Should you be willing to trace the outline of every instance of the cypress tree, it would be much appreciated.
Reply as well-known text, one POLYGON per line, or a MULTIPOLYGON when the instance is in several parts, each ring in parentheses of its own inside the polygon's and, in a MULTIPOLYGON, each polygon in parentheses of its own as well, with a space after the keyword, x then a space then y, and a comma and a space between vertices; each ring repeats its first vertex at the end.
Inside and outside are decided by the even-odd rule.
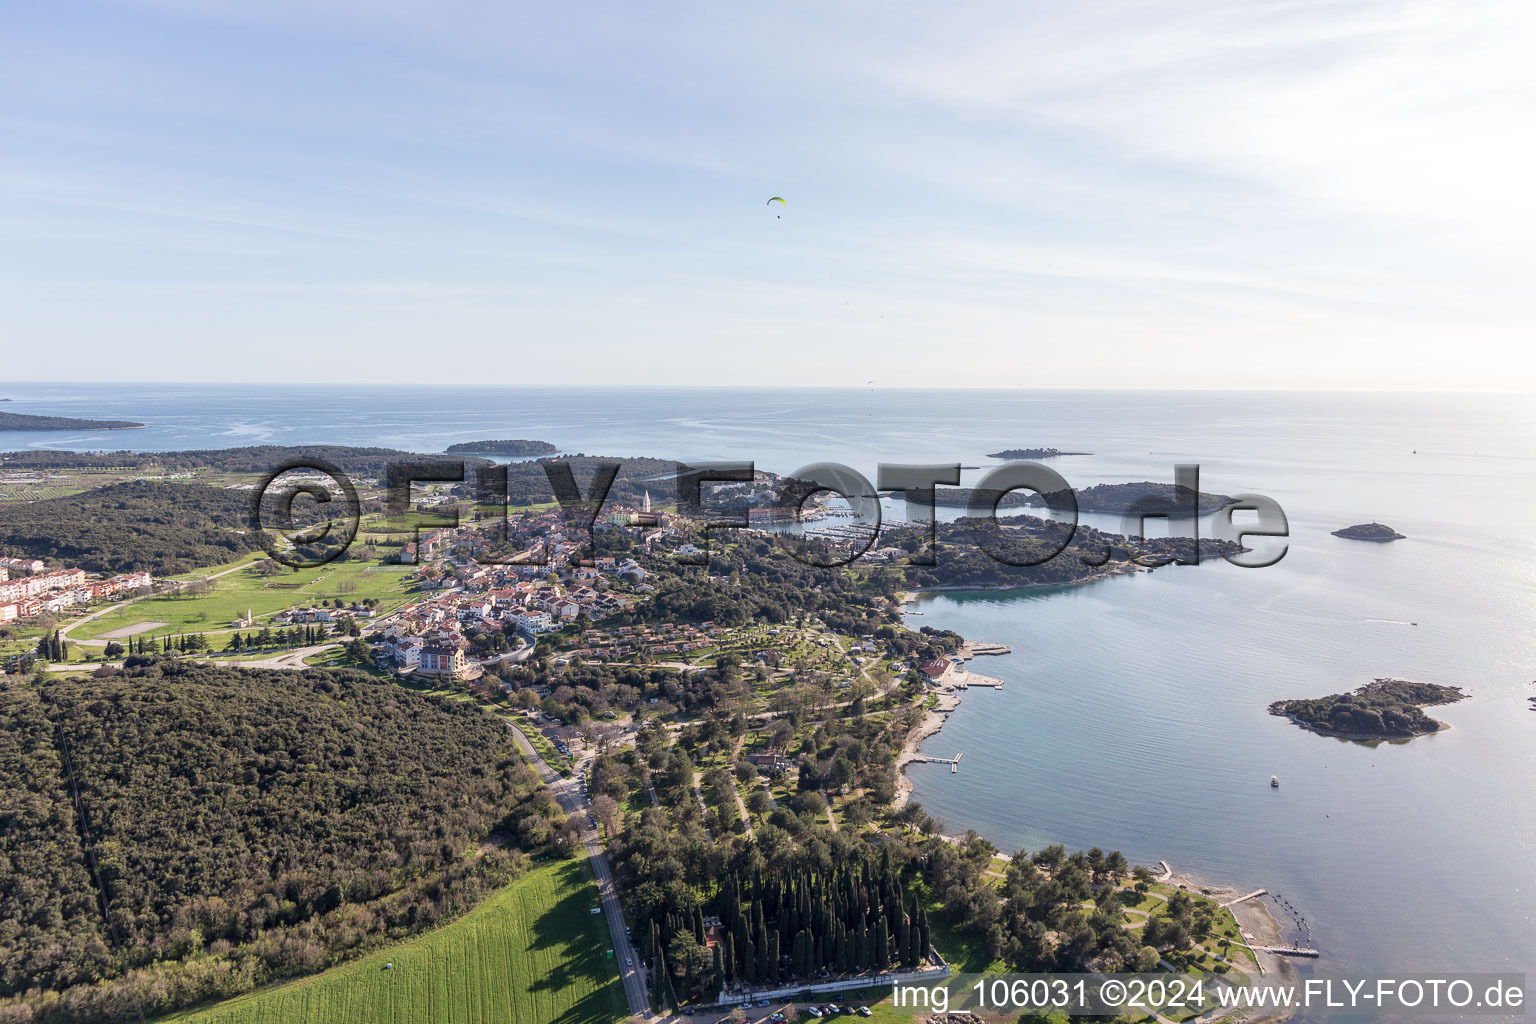
POLYGON ((769 942, 766 931, 759 916, 759 920, 755 932, 755 942, 754 946, 757 956, 757 964, 756 975, 759 981, 765 981, 769 978, 770 966, 769 955, 770 951, 769 942))
POLYGON ((778 933, 776 931, 771 934, 769 941, 768 964, 768 978, 773 982, 777 983, 780 979, 780 942, 778 933))

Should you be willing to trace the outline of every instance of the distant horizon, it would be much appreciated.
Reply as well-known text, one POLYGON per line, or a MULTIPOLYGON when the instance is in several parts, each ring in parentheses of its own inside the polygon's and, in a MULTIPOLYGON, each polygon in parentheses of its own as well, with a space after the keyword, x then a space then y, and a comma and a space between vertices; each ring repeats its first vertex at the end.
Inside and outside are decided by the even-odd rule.
MULTIPOLYGON (((1331 386, 1327 387, 1274 387, 1268 388, 1232 386, 1162 387, 1110 386, 1087 387, 1036 385, 912 384, 848 384, 578 383, 459 384, 442 382, 400 381, 359 381, 315 382, 268 380, 75 379, 71 380, 13 379, 0 381, 0 390, 7 386, 45 386, 65 388, 83 385, 111 386, 144 385, 188 387, 224 387, 361 388, 466 391, 523 390, 681 390, 704 391, 733 390, 832 391, 866 392, 887 390, 942 391, 1129 393, 1357 394, 1492 395, 1536 395, 1536 387, 1518 388, 1471 387, 1437 388, 1331 386)), ((13 397, 0 392, 0 403, 13 397)))

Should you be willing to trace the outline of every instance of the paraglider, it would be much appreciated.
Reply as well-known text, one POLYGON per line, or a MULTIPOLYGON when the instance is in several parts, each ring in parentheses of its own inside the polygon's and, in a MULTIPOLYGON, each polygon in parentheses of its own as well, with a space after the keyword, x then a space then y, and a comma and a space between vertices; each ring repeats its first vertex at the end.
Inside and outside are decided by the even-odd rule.
MULTIPOLYGON (((786 201, 781 197, 775 196, 766 201, 765 206, 771 206, 772 203, 777 202, 782 206, 787 206, 786 201)), ((776 219, 780 219, 780 215, 776 214, 776 219)))

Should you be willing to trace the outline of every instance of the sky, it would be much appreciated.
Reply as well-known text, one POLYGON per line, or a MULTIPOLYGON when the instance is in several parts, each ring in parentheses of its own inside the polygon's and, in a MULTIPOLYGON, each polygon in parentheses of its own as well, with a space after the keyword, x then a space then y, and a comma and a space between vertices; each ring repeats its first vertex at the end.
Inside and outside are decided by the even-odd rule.
POLYGON ((1536 261, 1536 6, 1526 2, 1107 2, 514 4, 383 0, 53 0, 4 7, 0 38, 0 378, 507 384, 816 385, 1536 390, 1536 261))

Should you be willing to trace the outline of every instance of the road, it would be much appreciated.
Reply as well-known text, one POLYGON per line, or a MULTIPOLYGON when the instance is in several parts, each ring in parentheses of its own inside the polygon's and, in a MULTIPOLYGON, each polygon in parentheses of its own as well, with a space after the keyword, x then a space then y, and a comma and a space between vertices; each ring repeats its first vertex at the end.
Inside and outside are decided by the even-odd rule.
POLYGON ((631 1014, 651 1018, 645 974, 640 959, 626 933, 622 910, 606 853, 598 830, 590 826, 591 810, 579 784, 575 779, 562 778, 556 770, 545 762, 518 727, 508 722, 515 743, 532 764, 566 813, 582 827, 581 835, 598 888, 601 903, 609 928, 616 960, 631 1014))

